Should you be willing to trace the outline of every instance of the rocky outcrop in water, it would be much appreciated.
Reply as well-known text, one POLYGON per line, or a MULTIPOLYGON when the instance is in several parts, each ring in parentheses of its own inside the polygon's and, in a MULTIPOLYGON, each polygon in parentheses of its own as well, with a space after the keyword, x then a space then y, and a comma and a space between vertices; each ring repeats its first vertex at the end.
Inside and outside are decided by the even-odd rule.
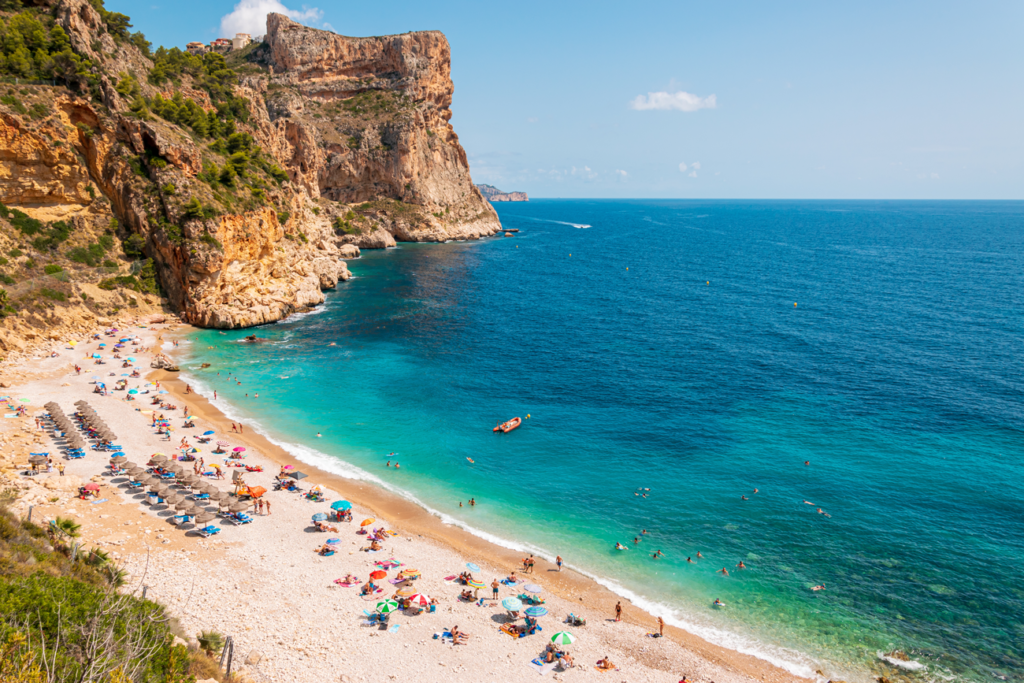
POLYGON ((485 184, 480 184, 476 186, 487 200, 491 202, 525 202, 529 200, 526 192, 512 192, 506 193, 491 185, 485 184))

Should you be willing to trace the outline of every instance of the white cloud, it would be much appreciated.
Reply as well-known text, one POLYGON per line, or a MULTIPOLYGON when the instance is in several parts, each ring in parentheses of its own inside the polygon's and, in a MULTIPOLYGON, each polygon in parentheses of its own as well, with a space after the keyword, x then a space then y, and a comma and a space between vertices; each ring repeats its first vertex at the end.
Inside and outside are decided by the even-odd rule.
POLYGON ((682 161, 679 165, 679 168, 680 172, 686 172, 688 167, 686 163, 682 161))
POLYGON ((635 110, 676 110, 686 112, 693 112, 702 109, 712 109, 717 107, 716 95, 712 94, 706 97, 702 97, 683 91, 673 93, 665 92, 649 92, 647 96, 639 95, 630 103, 630 107, 635 110))
POLYGON ((528 117, 526 122, 533 124, 533 123, 537 123, 540 119, 537 117, 528 117))
POLYGON ((337 32, 335 28, 330 23, 326 22, 325 22, 320 26, 325 30, 327 30, 335 33, 337 32))
POLYGON ((625 180, 628 178, 628 174, 625 170, 617 169, 616 168, 615 172, 619 177, 621 180, 625 180))
POLYGON ((696 171, 701 168, 701 163, 696 161, 691 163, 688 167, 685 162, 679 164, 679 170, 684 173, 689 169, 692 171, 688 174, 690 178, 691 177, 697 177, 696 171))
POLYGON ((278 0, 241 0, 235 6, 232 12, 222 17, 220 27, 222 37, 232 38, 236 33, 249 33, 254 36, 266 34, 266 18, 268 13, 278 13, 283 14, 298 22, 317 22, 322 18, 323 12, 317 8, 304 7, 300 10, 289 9, 278 0))
POLYGON ((692 167, 694 169, 698 170, 702 167, 701 166, 700 162, 693 162, 692 167))
POLYGON ((689 177, 697 178, 697 171, 695 170, 689 174, 689 177))

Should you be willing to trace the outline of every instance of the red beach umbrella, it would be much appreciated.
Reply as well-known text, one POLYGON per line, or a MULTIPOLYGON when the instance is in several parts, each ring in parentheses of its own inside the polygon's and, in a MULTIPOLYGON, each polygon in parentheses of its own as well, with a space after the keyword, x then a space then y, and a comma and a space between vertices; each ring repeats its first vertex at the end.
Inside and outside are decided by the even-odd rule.
POLYGON ((370 578, 374 580, 379 580, 385 578, 387 575, 387 571, 377 570, 369 574, 370 578))

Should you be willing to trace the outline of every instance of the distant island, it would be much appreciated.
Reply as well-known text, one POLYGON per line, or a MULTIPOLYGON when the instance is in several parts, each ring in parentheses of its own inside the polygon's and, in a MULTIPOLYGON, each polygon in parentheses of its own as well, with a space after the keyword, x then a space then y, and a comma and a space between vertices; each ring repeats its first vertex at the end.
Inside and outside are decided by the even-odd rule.
POLYGON ((529 201, 526 192, 514 192, 506 193, 491 185, 485 184, 477 184, 476 186, 487 200, 491 202, 510 202, 529 201))

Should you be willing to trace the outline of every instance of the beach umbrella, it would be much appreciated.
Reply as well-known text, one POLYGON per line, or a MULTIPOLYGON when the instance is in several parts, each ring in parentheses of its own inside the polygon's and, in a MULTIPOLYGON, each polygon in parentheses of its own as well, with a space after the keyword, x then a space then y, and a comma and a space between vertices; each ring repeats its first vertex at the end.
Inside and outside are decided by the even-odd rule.
POLYGON ((116 456, 112 458, 111 457, 110 462, 114 464, 122 464, 128 461, 125 456, 116 456))
POLYGON ((188 501, 183 499, 175 504, 175 509, 181 511, 188 510, 194 507, 192 501, 188 501))
POLYGON ((236 447, 232 449, 235 452, 243 452, 247 449, 244 447, 236 447))
POLYGON ((536 593, 540 593, 544 590, 539 585, 533 584, 525 584, 524 588, 527 592, 536 593))
POLYGON ((502 606, 506 609, 510 611, 520 611, 523 607, 523 603, 517 598, 512 597, 502 600, 502 606))
POLYGON ((361 527, 364 527, 374 523, 376 519, 370 518, 363 520, 360 524, 361 527))
POLYGON ((199 523, 206 523, 214 519, 215 515, 210 512, 202 512, 196 516, 195 521, 199 523))
POLYGON ((385 600, 376 604, 376 611, 383 614, 389 614, 399 609, 399 606, 397 602, 393 600, 385 600))
POLYGON ((221 446, 225 447, 231 445, 227 442, 222 441, 218 441, 215 443, 219 446, 221 446))
POLYGON ((429 597, 420 593, 415 593, 409 597, 409 603, 412 605, 422 607, 427 607, 430 605, 430 601, 429 597))
POLYGON ((316 522, 317 521, 324 521, 328 519, 328 515, 325 513, 317 513, 312 516, 312 521, 316 522))
POLYGON ((534 617, 540 617, 544 616, 548 614, 548 610, 541 606, 534 606, 526 609, 524 612, 527 616, 534 617))
POLYGON ((337 501, 331 504, 331 508, 334 510, 349 510, 352 506, 350 502, 342 500, 343 501, 337 501))
POLYGON ((476 580, 467 581, 467 585, 475 589, 481 589, 485 587, 485 585, 483 582, 476 580))
POLYGON ((211 493, 211 498, 221 501, 228 502, 232 500, 233 498, 230 492, 218 490, 217 493, 211 493))
POLYGON ((331 546, 336 545, 340 543, 340 539, 338 538, 331 538, 326 541, 326 544, 331 546))
POLYGON ((416 594, 416 591, 412 589, 401 589, 396 592, 396 595, 403 597, 411 596, 416 594))
POLYGON ((99 491, 100 487, 99 483, 91 482, 85 485, 84 489, 88 491, 99 491))
POLYGON ((88 405, 88 401, 84 400, 74 401, 74 405, 79 406, 86 406, 88 405))
POLYGON ((132 475, 137 475, 145 472, 144 469, 137 466, 127 468, 127 472, 132 475))
POLYGON ((203 432, 203 436, 209 436, 215 434, 215 431, 211 430, 210 430, 203 432))
POLYGON ((387 572, 382 570, 375 570, 369 574, 369 577, 374 580, 379 580, 384 578, 387 576, 387 572))
POLYGON ((305 478, 309 476, 302 472, 298 471, 294 471, 287 473, 287 477, 288 476, 296 480, 300 480, 305 478))
POLYGON ((470 571, 475 572, 479 572, 481 571, 480 567, 473 563, 467 563, 466 566, 470 571))
POLYGON ((576 638, 571 633, 562 631, 555 634, 551 637, 551 642, 558 645, 569 645, 575 642, 576 638))
POLYGON ((29 463, 39 463, 46 462, 46 456, 34 455, 29 458, 29 463))
POLYGON ((136 362, 136 359, 133 357, 129 357, 126 359, 130 362, 136 362))
POLYGON ((133 388, 128 391, 129 394, 135 395, 139 393, 138 390, 133 388))
POLYGON ((155 454, 150 458, 151 462, 162 463, 168 461, 165 455, 159 454, 155 454))
POLYGON ((206 493, 211 494, 219 493, 219 489, 210 482, 204 482, 200 487, 202 491, 206 493))
POLYGON ((92 357, 95 359, 98 359, 102 357, 101 354, 97 353, 94 353, 92 357))
POLYGON ((249 508, 249 503, 245 501, 238 501, 231 505, 230 511, 235 512, 243 512, 249 508))

